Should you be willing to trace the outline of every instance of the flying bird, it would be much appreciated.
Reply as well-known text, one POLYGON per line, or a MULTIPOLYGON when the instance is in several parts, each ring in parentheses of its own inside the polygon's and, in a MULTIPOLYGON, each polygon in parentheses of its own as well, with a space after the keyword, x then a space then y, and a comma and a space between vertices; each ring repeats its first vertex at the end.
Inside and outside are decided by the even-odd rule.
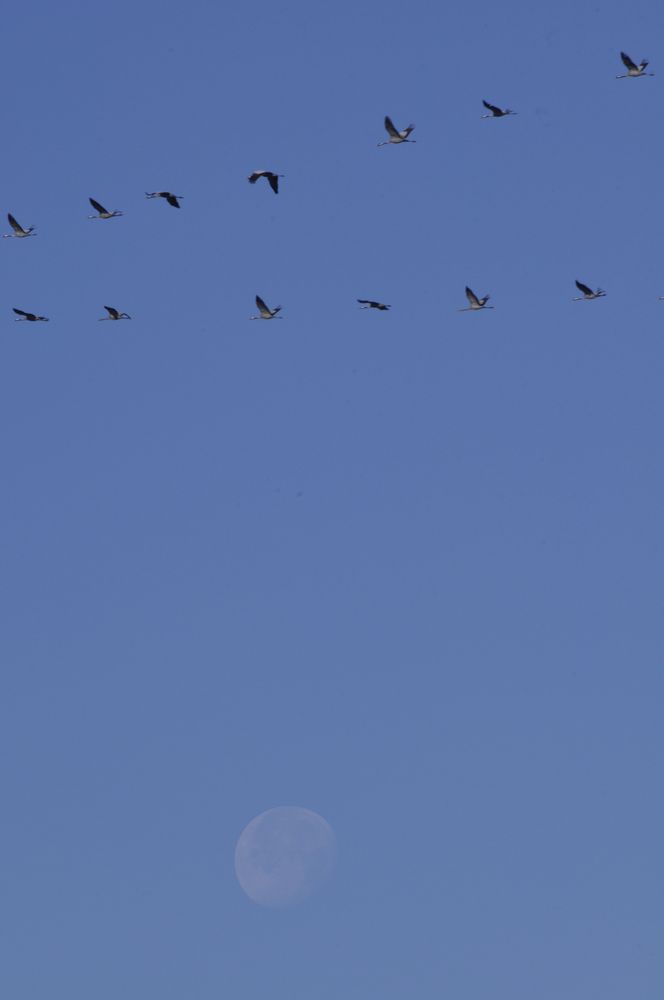
POLYGON ((109 315, 105 317, 100 317, 99 321, 111 320, 115 321, 125 319, 131 319, 130 315, 124 312, 119 312, 116 308, 108 306, 103 306, 109 315))
POLYGON ((358 299, 357 301, 361 304, 361 309, 374 309, 384 311, 390 310, 391 306, 376 301, 370 300, 362 300, 358 299))
POLYGON ((43 321, 47 322, 49 321, 48 317, 40 316, 36 314, 19 309, 14 307, 13 310, 17 315, 17 319, 14 321, 31 321, 29 322, 43 321))
POLYGON ((650 76, 654 76, 654 73, 645 73, 646 69, 649 64, 648 60, 642 60, 640 64, 635 64, 631 58, 625 53, 621 51, 620 55, 623 63, 627 69, 627 73, 616 76, 617 79, 633 77, 650 76))
POLYGON ((606 292, 599 288, 594 291, 588 286, 577 280, 575 282, 577 288, 583 294, 580 296, 574 297, 573 301, 590 300, 605 296, 606 292))
POLYGON ((269 184, 275 194, 278 194, 279 178, 285 176, 276 174, 268 170, 259 170, 253 172, 248 178, 249 183, 254 184, 262 177, 265 177, 269 184))
POLYGON ((459 310, 460 311, 474 311, 487 308, 491 309, 495 307, 486 305, 490 297, 489 295, 485 295, 484 297, 480 298, 466 285, 465 292, 469 305, 469 306, 459 310))
POLYGON ((23 228, 12 215, 8 213, 7 217, 10 225, 13 229, 13 233, 3 234, 3 238, 9 238, 13 237, 22 238, 27 237, 32 235, 36 235, 32 226, 27 229, 23 228))
POLYGON ((405 142, 415 143, 417 141, 407 138, 416 127, 412 124, 401 131, 397 130, 389 116, 385 116, 384 122, 384 126, 390 137, 388 140, 378 143, 378 148, 387 144, 397 144, 405 142))
POLYGON ((91 205, 95 210, 97 214, 88 216, 89 219, 108 219, 121 216, 125 213, 117 210, 109 211, 102 206, 98 201, 90 197, 89 201, 91 205))
POLYGON ((489 103, 485 100, 482 101, 484 107, 491 113, 480 116, 483 118, 497 118, 509 115, 514 115, 518 113, 510 109, 502 109, 489 103))
POLYGON ((276 315, 282 308, 280 305, 271 310, 259 295, 256 295, 255 301, 260 315, 250 317, 251 320, 263 319, 267 320, 275 318, 283 318, 276 315))
POLYGON ((161 191, 159 192, 154 192, 150 193, 146 192, 146 198, 150 199, 157 198, 164 198, 170 206, 177 208, 181 207, 178 200, 184 196, 178 196, 166 191, 161 191))

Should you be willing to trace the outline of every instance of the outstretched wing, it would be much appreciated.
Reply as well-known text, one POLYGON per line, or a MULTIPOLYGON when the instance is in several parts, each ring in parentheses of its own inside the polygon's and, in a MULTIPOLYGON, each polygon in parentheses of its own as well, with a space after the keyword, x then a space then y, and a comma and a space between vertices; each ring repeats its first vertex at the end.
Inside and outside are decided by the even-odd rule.
POLYGON ((177 197, 173 194, 167 192, 163 194, 169 204, 173 207, 180 208, 180 205, 177 197))
POLYGON ((263 314, 271 315, 271 311, 266 304, 262 298, 257 294, 255 300, 257 308, 258 308, 262 315, 263 314))
POLYGON ((271 172, 265 174, 271 188, 275 194, 278 194, 278 183, 279 179, 277 175, 271 172))
POLYGON ((89 201, 93 208, 100 214, 108 214, 106 209, 99 202, 94 199, 90 197, 89 201))
POLYGON ((118 319, 119 315, 119 311, 116 308, 107 306, 105 305, 104 307, 109 314, 112 319, 118 319))
POLYGON ((23 316, 27 318, 30 314, 20 309, 13 307, 13 311, 18 315, 23 316))
POLYGON ((500 116, 503 110, 498 107, 491 104, 485 100, 481 101, 486 109, 487 108, 493 115, 500 116))
POLYGON ((578 290, 582 292, 583 295, 588 295, 592 296, 594 294, 591 288, 580 281, 576 280, 575 283, 578 290))
POLYGON ((389 135, 396 138, 401 138, 401 135, 395 127, 389 116, 385 116, 384 122, 384 126, 389 135))
POLYGON ((21 233, 25 232, 15 218, 9 213, 7 217, 10 225, 15 232, 21 233))
POLYGON ((465 293, 470 305, 474 305, 479 307, 481 305, 479 299, 470 287, 466 286, 465 293))
POLYGON ((637 66, 626 53, 622 52, 620 53, 623 63, 629 71, 630 70, 639 71, 637 66))

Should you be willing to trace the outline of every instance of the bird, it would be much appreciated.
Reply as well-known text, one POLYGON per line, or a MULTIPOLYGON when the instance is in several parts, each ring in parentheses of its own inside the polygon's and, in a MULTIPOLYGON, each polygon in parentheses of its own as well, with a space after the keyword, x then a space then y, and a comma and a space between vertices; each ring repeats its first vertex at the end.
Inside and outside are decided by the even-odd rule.
POLYGON ((146 192, 146 198, 150 199, 157 198, 164 198, 172 207, 179 208, 181 207, 178 200, 184 196, 178 196, 166 191, 161 191, 159 192, 154 192, 150 193, 146 192))
POLYGON ((278 306, 273 309, 270 309, 259 295, 256 295, 255 299, 256 305, 259 311, 259 315, 250 317, 251 320, 263 319, 267 320, 275 318, 282 318, 276 314, 281 310, 282 306, 278 306))
POLYGON ((397 130, 389 116, 385 116, 384 122, 384 126, 390 137, 388 140, 378 143, 378 148, 387 144, 398 144, 404 142, 409 142, 414 143, 417 141, 407 138, 416 127, 412 124, 401 131, 397 130))
POLYGON ((357 301, 362 305, 359 306, 363 309, 374 309, 384 311, 390 310, 391 306, 376 301, 370 300, 362 300, 358 299, 357 301))
POLYGON ((40 316, 33 313, 24 311, 14 307, 13 310, 17 315, 18 318, 14 321, 31 321, 29 322, 42 321, 47 322, 49 321, 48 317, 40 316))
POLYGON ((104 305, 104 307, 109 315, 106 317, 100 317, 98 321, 113 320, 131 319, 130 315, 124 312, 119 312, 116 308, 104 305))
POLYGON ((486 109, 491 113, 480 116, 483 118, 497 118, 509 115, 514 115, 518 113, 510 109, 502 109, 489 103, 485 100, 481 101, 486 109))
POLYGON ((89 202, 95 210, 97 214, 88 216, 89 219, 108 219, 121 216, 125 213, 121 211, 115 210, 110 212, 106 209, 96 200, 90 197, 89 202))
POLYGON ((469 306, 458 311, 474 311, 487 308, 491 309, 495 307, 486 305, 490 297, 489 295, 485 295, 484 297, 480 298, 466 285, 465 293, 469 303, 469 306))
POLYGON ((36 235, 32 226, 27 229, 23 228, 12 215, 8 213, 7 217, 10 225, 14 232, 10 234, 3 234, 3 238, 9 238, 13 237, 22 238, 27 237, 32 235, 36 235))
POLYGON ((285 176, 276 174, 268 170, 258 170, 251 173, 248 178, 249 183, 254 184, 262 177, 265 177, 269 184, 275 194, 278 194, 278 186, 279 178, 285 176))
POLYGON ((654 73, 646 73, 645 70, 649 64, 648 60, 642 60, 640 64, 636 65, 626 53, 622 52, 620 54, 623 63, 627 69, 627 73, 618 75, 616 77, 617 79, 633 77, 650 76, 654 76, 654 73))
POLYGON ((574 297, 573 301, 590 300, 605 296, 606 292, 599 288, 594 292, 590 287, 575 279, 576 286, 582 294, 581 296, 574 297))

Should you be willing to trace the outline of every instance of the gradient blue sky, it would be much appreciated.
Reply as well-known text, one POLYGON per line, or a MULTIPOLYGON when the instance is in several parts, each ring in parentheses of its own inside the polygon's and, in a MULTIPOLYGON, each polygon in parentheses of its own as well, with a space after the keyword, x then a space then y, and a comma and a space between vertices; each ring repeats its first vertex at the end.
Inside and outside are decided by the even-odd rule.
POLYGON ((14 6, 4 21, 2 211, 38 228, 37 239, 1 241, 2 541, 0 749, 0 993, 15 1000, 196 1000, 481 999, 660 1000, 664 994, 662 765, 664 302, 661 211, 664 8, 658 3, 375 3, 135 3, 55 5, 41 1, 14 6), (335 877, 314 899, 290 911, 264 911, 243 896, 232 869, 235 838, 253 815, 281 803, 320 811, 335 828, 341 853, 335 877), (386 112, 401 126, 414 121, 416 145, 377 149, 386 112), (655 78, 617 81, 620 49, 650 59, 655 78), (284 307, 282 322, 249 323, 255 292, 284 307), (466 284, 492 294, 493 312, 461 315, 466 284), (279 197, 245 177, 262 166, 286 174, 279 197), (89 195, 127 215, 109 222, 87 222, 89 195), (518 118, 482 122, 482 97, 518 110, 518 118), (609 292, 602 301, 572 303, 576 277, 609 292), (142 194, 163 187, 185 196, 179 212, 142 194), (98 325, 104 303, 131 312, 132 323, 98 325), (14 324, 12 306, 46 313, 51 324, 14 324), (357 296, 391 302, 391 313, 360 312, 357 296))

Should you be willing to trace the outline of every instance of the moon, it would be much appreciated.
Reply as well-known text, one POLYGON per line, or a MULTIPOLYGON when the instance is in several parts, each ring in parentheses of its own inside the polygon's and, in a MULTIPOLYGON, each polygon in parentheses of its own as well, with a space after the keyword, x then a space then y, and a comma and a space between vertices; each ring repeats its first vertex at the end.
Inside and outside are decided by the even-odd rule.
POLYGON ((268 810, 254 817, 243 830, 237 842, 235 852, 235 873, 242 889, 253 902, 266 907, 287 907, 301 902, 318 889, 329 876, 335 864, 337 852, 335 834, 326 820, 317 813, 299 806, 280 806, 268 810))

